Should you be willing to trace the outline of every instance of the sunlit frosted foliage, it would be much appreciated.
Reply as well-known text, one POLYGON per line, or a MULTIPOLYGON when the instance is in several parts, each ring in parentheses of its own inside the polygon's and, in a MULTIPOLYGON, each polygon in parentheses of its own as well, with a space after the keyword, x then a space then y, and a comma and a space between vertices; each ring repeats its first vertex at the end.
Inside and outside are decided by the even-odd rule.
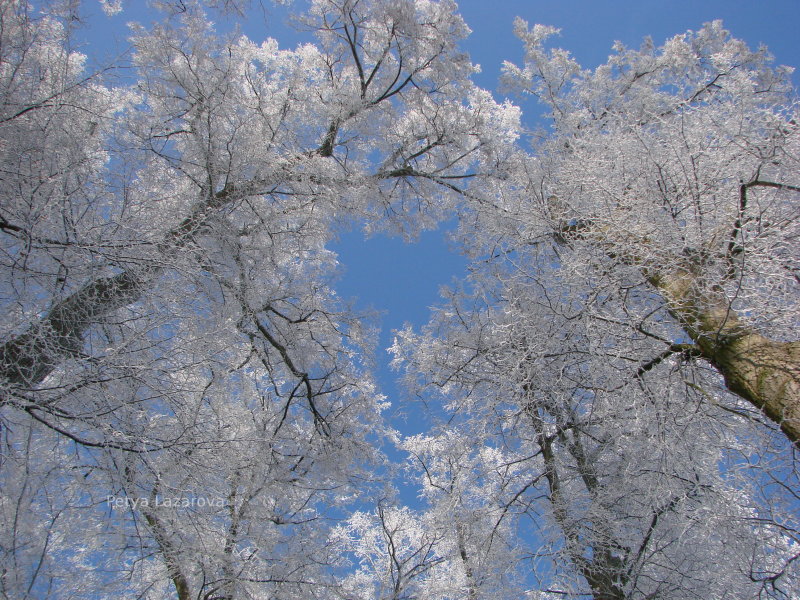
MULTIPOLYGON (((131 24, 131 52, 106 68, 73 49, 79 2, 0 2, 0 272, 0 595, 11 598, 339 599, 791 598, 798 583, 798 481, 794 455, 800 434, 798 311, 798 128, 788 70, 771 66, 766 50, 752 51, 714 22, 657 46, 647 39, 638 51, 617 45, 607 63, 590 72, 547 43, 555 29, 516 23, 526 54, 522 66, 505 64, 507 89, 536 97, 548 107, 552 128, 528 140, 522 135, 522 109, 472 84, 476 68, 461 48, 469 29, 450 0, 314 0, 299 6, 294 24, 316 36, 292 49, 218 26, 250 5, 238 0, 152 1, 155 25, 131 24), (374 326, 335 294, 338 260, 331 243, 349 226, 413 237, 455 215, 471 269, 422 331, 399 331, 391 349, 412 393, 434 408, 431 430, 404 438, 382 420, 389 403, 373 381, 374 326), (416 506, 402 506, 396 484, 418 489, 416 506), (393 464, 382 451, 389 442, 401 463, 393 464)), ((126 2, 100 1, 107 14, 126 10, 126 2)))

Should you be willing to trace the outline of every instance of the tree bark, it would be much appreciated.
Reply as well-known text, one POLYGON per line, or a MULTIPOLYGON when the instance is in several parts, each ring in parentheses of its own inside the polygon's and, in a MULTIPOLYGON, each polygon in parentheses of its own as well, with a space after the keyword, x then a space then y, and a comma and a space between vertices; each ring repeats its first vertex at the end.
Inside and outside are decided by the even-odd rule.
POLYGON ((677 319, 700 350, 702 357, 715 367, 724 378, 727 388, 760 409, 766 416, 779 426, 789 440, 800 447, 800 341, 776 341, 763 336, 748 325, 733 311, 718 288, 705 293, 698 289, 698 276, 686 268, 678 267, 668 271, 649 275, 648 279, 662 294, 672 315, 677 319))
POLYGON ((140 276, 131 271, 123 271, 117 275, 94 280, 53 307, 48 314, 22 334, 12 338, 0 347, 0 375, 9 383, 15 386, 32 388, 46 378, 62 360, 80 355, 83 335, 92 324, 98 322, 114 310, 134 302, 139 298, 142 288, 140 276))
POLYGON ((477 600, 477 590, 475 586, 474 575, 472 567, 469 560, 469 556, 466 547, 464 528, 463 523, 457 521, 456 526, 457 539, 459 555, 465 570, 466 583, 467 589, 467 600, 477 600))
POLYGON ((171 542, 165 528, 158 518, 150 507, 145 507, 142 512, 153 534, 155 540, 158 545, 168 571, 168 575, 174 586, 179 600, 191 600, 192 596, 188 580, 182 570, 178 558, 178 550, 171 542))
MULTIPOLYGON (((791 442, 800 448, 800 341, 780 341, 767 338, 748 325, 734 312, 719 286, 701 287, 702 265, 687 266, 676 259, 675 264, 646 267, 637 255, 629 253, 621 253, 609 240, 608 227, 598 226, 590 221, 575 221, 563 223, 555 233, 557 242, 563 243, 570 239, 587 240, 602 248, 608 256, 640 269, 650 283, 662 296, 670 313, 682 326, 699 350, 699 355, 715 367, 723 377, 728 390, 749 402, 776 424, 791 442)), ((800 192, 800 188, 762 182, 742 185, 743 192, 754 185, 786 188, 800 192)), ((552 197, 548 200, 552 211, 559 211, 558 198, 552 197)))
MULTIPOLYGON (((545 469, 544 473, 548 483, 554 519, 564 534, 565 548, 570 559, 583 576, 590 587, 593 600, 624 600, 626 596, 624 589, 627 582, 627 575, 624 571, 624 560, 613 555, 612 546, 620 546, 613 543, 610 531, 598 539, 591 540, 582 535, 578 525, 571 520, 563 490, 554 447, 555 436, 546 436, 539 418, 531 406, 527 410, 537 434, 537 441, 542 453, 545 469)), ((593 495, 597 494, 598 483, 587 462, 580 445, 574 444, 567 450, 576 458, 577 466, 588 492, 593 495)), ((601 523, 599 529, 604 529, 601 523)))
MULTIPOLYGON (((81 355, 83 337, 89 328, 113 312, 138 300, 147 284, 163 270, 163 259, 175 254, 203 227, 209 214, 239 196, 236 187, 229 185, 198 204, 190 215, 167 233, 158 247, 157 259, 148 265, 130 268, 112 276, 95 279, 53 306, 49 312, 22 334, 13 337, 0 346, 0 377, 13 387, 33 388, 40 383, 63 361, 81 355)), ((0 397, 0 403, 8 402, 8 397, 0 397)))

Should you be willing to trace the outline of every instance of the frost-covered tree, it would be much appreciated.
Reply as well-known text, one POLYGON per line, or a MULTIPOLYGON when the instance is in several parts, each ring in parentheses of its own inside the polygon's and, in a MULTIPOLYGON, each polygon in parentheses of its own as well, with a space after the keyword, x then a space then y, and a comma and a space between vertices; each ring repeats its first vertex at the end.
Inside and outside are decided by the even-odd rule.
POLYGON ((554 29, 517 23, 526 48, 525 66, 505 65, 506 84, 533 94, 550 108, 553 130, 534 136, 532 154, 519 169, 517 194, 500 195, 495 207, 479 203, 462 217, 462 245, 473 258, 472 275, 419 335, 407 329, 393 347, 417 392, 442 395, 449 430, 459 431, 467 445, 479 442, 501 455, 503 496, 487 498, 487 506, 506 506, 501 518, 523 531, 531 523, 534 533, 518 537, 542 597, 645 598, 791 597, 798 584, 797 468, 793 460, 798 432, 798 247, 797 126, 788 71, 771 67, 765 51, 752 52, 715 23, 656 47, 648 41, 637 51, 618 46, 606 65, 585 72, 564 52, 543 47, 554 29))
POLYGON ((524 237, 531 243, 546 232, 571 246, 571 255, 636 276, 654 293, 701 359, 719 372, 729 389, 764 412, 794 442, 800 441, 800 349, 796 336, 800 280, 797 248, 800 202, 797 155, 800 139, 789 69, 772 67, 766 49, 752 51, 715 22, 694 33, 677 36, 658 49, 649 40, 637 51, 618 45, 607 64, 585 72, 563 51, 547 50, 542 45, 555 29, 517 22, 518 33, 527 48, 524 68, 506 64, 506 81, 511 87, 531 92, 552 109, 553 133, 534 156, 529 179, 532 206, 526 210, 524 237))
POLYGON ((411 457, 407 472, 417 477, 426 509, 416 510, 379 503, 377 509, 370 512, 358 511, 334 532, 333 541, 357 568, 345 580, 348 597, 363 599, 435 598, 442 600, 513 599, 523 594, 525 577, 519 571, 518 541, 509 527, 513 519, 503 520, 508 508, 496 502, 503 496, 501 487, 508 484, 503 474, 514 468, 505 463, 502 454, 453 428, 439 434, 411 436, 401 444, 411 457))
MULTIPOLYGON (((509 272, 475 273, 470 281, 474 291, 455 294, 421 335, 405 330, 394 347, 419 392, 444 401, 450 445, 426 443, 425 472, 428 478, 436 465, 447 464, 471 492, 468 514, 482 515, 490 535, 477 547, 488 549, 486 541, 495 539, 508 548, 502 552, 518 577, 527 570, 536 589, 570 597, 599 599, 696 597, 719 598, 786 597, 797 584, 798 527, 794 494, 798 483, 793 463, 774 454, 783 450, 763 427, 730 413, 728 402, 710 399, 704 389, 719 387, 716 372, 693 367, 690 353, 638 364, 627 354, 652 352, 652 342, 640 338, 638 348, 623 328, 608 328, 612 314, 620 314, 631 289, 603 301, 604 315, 580 305, 592 299, 590 282, 555 271, 551 274, 573 298, 569 312, 551 312, 553 298, 538 279, 518 273, 498 284, 509 272), (481 456, 492 456, 490 465, 477 459, 481 456), (463 450, 454 456, 453 445, 463 450)), ((406 446, 418 462, 420 441, 410 439, 406 446)))
MULTIPOLYGON (((469 31, 450 0, 313 0, 301 6, 295 23, 317 37, 293 49, 215 29, 206 9, 221 20, 247 6, 238 0, 153 3, 157 23, 132 26, 130 62, 97 68, 73 47, 76 2, 10 1, 0 4, 0 301, 4 316, 0 345, 0 590, 5 597, 278 598, 505 598, 591 595, 598 598, 789 596, 797 584, 797 475, 792 461, 798 434, 797 389, 797 129, 788 76, 713 24, 657 48, 622 49, 594 73, 583 71, 564 53, 543 48, 551 29, 517 27, 526 45, 526 64, 505 69, 509 86, 534 93, 551 107, 554 126, 527 154, 518 144, 520 111, 471 83, 475 68, 458 46, 469 31), (369 373, 372 327, 334 294, 336 258, 329 245, 352 223, 410 236, 458 213, 465 250, 474 260, 473 275, 423 333, 403 332, 394 349, 420 393, 441 388, 448 425, 399 442, 426 504, 412 510, 392 498, 380 439, 396 439, 380 418, 386 404, 369 373)), ((121 2, 100 2, 112 14, 121 2)))
POLYGON ((3 337, 0 354, 2 379, 3 495, 2 592, 8 597, 85 597, 93 592, 140 597, 219 598, 336 596, 328 529, 369 486, 382 459, 374 445, 382 435, 381 400, 363 360, 371 345, 371 329, 334 294, 331 283, 337 263, 327 244, 354 220, 411 234, 431 224, 461 199, 456 182, 502 180, 505 154, 512 152, 518 113, 469 82, 474 69, 457 44, 468 33, 452 2, 313 1, 299 20, 319 41, 286 51, 273 40, 256 43, 240 35, 216 33, 198 3, 159 3, 164 12, 155 27, 133 27, 132 79, 111 80, 86 68, 85 57, 71 49, 72 3, 33 6, 22 0, 3 3, 1 22, 2 281, 3 337))

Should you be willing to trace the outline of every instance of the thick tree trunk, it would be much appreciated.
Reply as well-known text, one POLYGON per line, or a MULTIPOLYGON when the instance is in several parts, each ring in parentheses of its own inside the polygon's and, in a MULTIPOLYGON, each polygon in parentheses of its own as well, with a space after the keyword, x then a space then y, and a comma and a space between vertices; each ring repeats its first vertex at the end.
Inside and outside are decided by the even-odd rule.
POLYGON ((728 389, 754 405, 776 424, 794 444, 800 445, 800 342, 775 341, 762 335, 742 321, 730 307, 719 290, 704 293, 698 290, 697 276, 688 270, 680 267, 669 271, 650 275, 649 280, 662 294, 671 312, 679 321, 700 350, 702 356, 722 374, 728 389))
POLYGON ((192 596, 188 580, 181 568, 178 549, 172 544, 164 526, 155 514, 154 510, 149 507, 145 507, 142 512, 153 534, 155 540, 158 545, 168 571, 168 575, 174 586, 179 600, 191 600, 192 596))
MULTIPOLYGON (((564 534, 565 548, 570 559, 586 580, 591 590, 593 600, 626 600, 625 588, 629 576, 625 568, 625 559, 614 554, 613 548, 623 549, 622 545, 615 543, 613 536, 603 523, 595 523, 595 533, 600 535, 593 539, 578 528, 578 522, 570 518, 567 500, 565 500, 555 447, 556 436, 546 435, 542 426, 542 420, 533 404, 528 404, 526 410, 531 419, 544 462, 544 474, 548 483, 554 519, 564 534)), ((572 443, 566 442, 566 437, 561 437, 566 449, 575 460, 578 472, 588 492, 593 496, 599 493, 599 483, 592 467, 587 459, 578 437, 572 443)))
POLYGON ((470 563, 465 540, 464 527, 461 522, 456 522, 456 529, 459 555, 465 570, 467 590, 467 600, 477 600, 478 596, 475 584, 475 579, 472 567, 470 563))
MULTIPOLYGON (((673 264, 646 268, 636 253, 622 252, 610 242, 609 227, 598 226, 590 221, 578 221, 562 224, 556 234, 558 240, 580 239, 589 240, 603 249, 608 256, 639 268, 648 280, 661 294, 670 312, 681 324, 698 349, 701 356, 716 368, 724 378, 727 389, 751 403, 778 425, 791 442, 800 448, 800 341, 777 341, 765 337, 746 324, 734 311, 718 286, 704 287, 699 284, 703 273, 677 261, 673 264)), ((757 185, 785 188, 800 192, 800 188, 764 182, 755 182, 742 186, 743 194, 750 187, 757 185)), ((558 211, 558 198, 552 197, 548 200, 553 210, 558 211)))
POLYGON ((9 383, 15 386, 31 388, 41 382, 63 359, 80 355, 83 336, 86 330, 113 311, 138 300, 142 288, 140 276, 130 271, 125 271, 115 276, 99 278, 57 304, 39 321, 31 326, 28 331, 11 339, 0 347, 0 375, 9 383))
MULTIPOLYGON (((146 286, 164 268, 163 260, 179 251, 205 224, 209 214, 239 196, 234 186, 228 186, 199 203, 192 213, 166 234, 158 247, 152 264, 131 268, 112 276, 95 279, 52 307, 49 312, 22 334, 12 337, 0 346, 0 378, 12 386, 31 389, 40 383, 63 361, 81 354, 84 335, 91 326, 100 322, 111 313, 138 300, 146 286)), ((2 396, 0 403, 6 402, 7 398, 2 396)))

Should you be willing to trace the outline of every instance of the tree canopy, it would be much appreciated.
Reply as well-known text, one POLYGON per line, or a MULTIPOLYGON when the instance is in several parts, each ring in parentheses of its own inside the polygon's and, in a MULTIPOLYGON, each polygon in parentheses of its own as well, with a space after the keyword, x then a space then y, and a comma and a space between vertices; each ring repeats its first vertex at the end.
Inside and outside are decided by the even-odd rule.
POLYGON ((296 26, 315 33, 316 41, 292 49, 214 28, 214 15, 245 10, 238 1, 153 2, 160 19, 154 26, 132 25, 130 55, 97 70, 73 47, 75 3, 10 0, 0 6, 0 300, 3 312, 0 346, 0 593, 9 598, 346 599, 795 598, 800 585, 800 485, 796 455, 800 442, 800 137, 797 102, 789 71, 713 22, 657 45, 648 39, 636 50, 617 44, 606 63, 590 71, 550 43, 555 28, 516 21, 524 62, 504 64, 502 103, 472 81, 477 70, 461 46, 469 31, 451 0, 313 0, 297 5, 296 26), (395 399, 383 397, 372 372, 375 332, 369 320, 336 294, 336 235, 355 224, 372 233, 414 234, 455 218, 459 247, 469 259, 469 277, 448 291, 426 327, 399 331, 390 351, 410 394, 437 408, 438 424, 420 435, 402 435, 382 415, 395 399), (528 132, 521 111, 546 106, 548 128, 528 132), (405 479, 418 487, 420 502, 405 506, 395 487, 405 479))

